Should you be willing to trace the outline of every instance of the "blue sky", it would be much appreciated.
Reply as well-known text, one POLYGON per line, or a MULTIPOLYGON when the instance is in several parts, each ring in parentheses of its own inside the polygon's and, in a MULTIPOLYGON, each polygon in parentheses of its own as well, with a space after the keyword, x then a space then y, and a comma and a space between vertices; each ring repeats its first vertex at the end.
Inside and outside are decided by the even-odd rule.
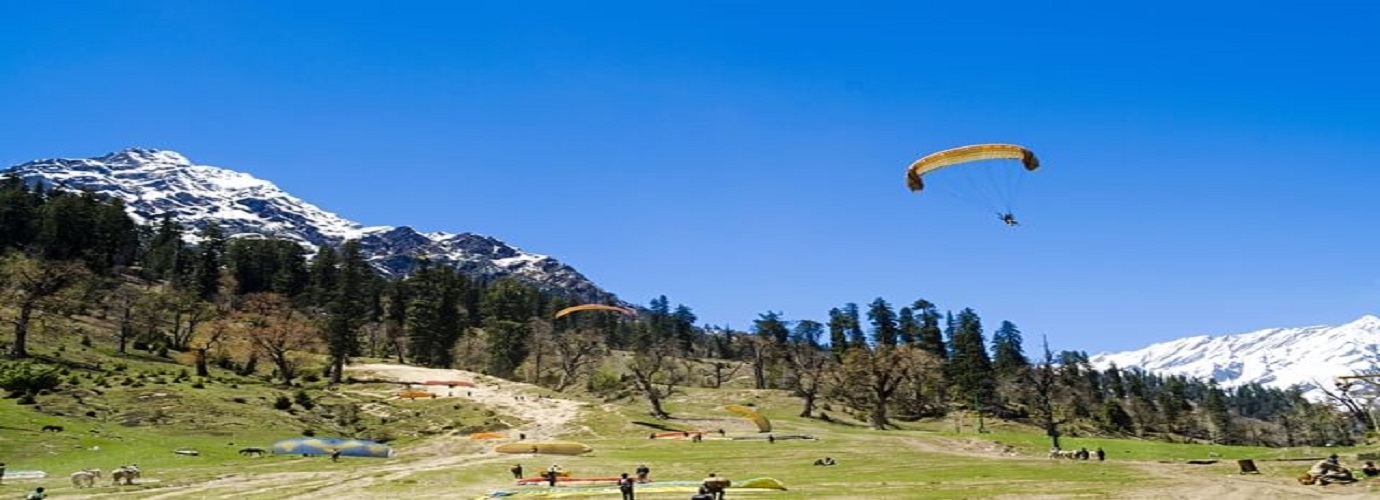
POLYGON ((975 308, 990 328, 1007 319, 1023 329, 1031 352, 1043 334, 1055 350, 1116 351, 1189 335, 1349 321, 1380 310, 1380 267, 1376 265, 1380 138, 1375 3, 1059 2, 1057 6, 990 2, 525 2, 79 2, 9 2, 0 20, 0 165, 51 157, 89 157, 135 145, 176 150, 197 162, 249 172, 329 211, 366 224, 493 235, 528 251, 556 256, 627 300, 643 303, 660 294, 694 309, 703 322, 745 328, 760 312, 779 311, 788 319, 823 319, 830 307, 882 297, 898 305, 923 297, 946 309, 975 308), (979 142, 1014 142, 1037 150, 1045 167, 1026 178, 1014 210, 1025 226, 1008 229, 988 211, 947 195, 938 175, 920 195, 904 189, 907 164, 927 152, 979 142))

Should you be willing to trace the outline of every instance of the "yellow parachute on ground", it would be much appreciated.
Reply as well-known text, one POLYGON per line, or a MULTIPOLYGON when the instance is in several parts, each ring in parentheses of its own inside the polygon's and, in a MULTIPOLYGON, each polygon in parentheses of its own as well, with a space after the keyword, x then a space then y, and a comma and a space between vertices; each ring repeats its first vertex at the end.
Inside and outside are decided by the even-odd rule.
POLYGON ((938 169, 959 164, 984 160, 1020 160, 1027 171, 1033 171, 1039 168, 1040 162, 1033 152, 1022 146, 1011 144, 976 144, 945 150, 927 155, 912 163, 906 174, 907 185, 911 191, 921 191, 924 187, 923 176, 938 169))
POLYGON ((636 312, 632 309, 609 305, 599 304, 584 304, 565 308, 560 310, 555 313, 554 318, 558 319, 566 315, 576 312, 590 310, 601 310, 615 312, 631 317, 636 316, 636 312))
POLYGON ((579 455, 592 452, 593 448, 582 443, 564 442, 548 442, 534 443, 524 442, 522 443, 512 443, 500 445, 494 449, 497 453, 518 454, 538 454, 561 455, 579 455))
POLYGON ((772 428, 770 421, 758 411, 748 407, 740 405, 726 405, 725 410, 751 420, 759 429, 759 432, 771 432, 772 428))

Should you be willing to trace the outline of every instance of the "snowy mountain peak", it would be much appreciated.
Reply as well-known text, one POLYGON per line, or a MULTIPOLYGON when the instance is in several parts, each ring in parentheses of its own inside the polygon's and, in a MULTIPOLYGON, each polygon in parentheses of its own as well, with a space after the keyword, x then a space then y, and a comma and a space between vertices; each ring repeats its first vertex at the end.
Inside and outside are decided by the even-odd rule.
POLYGON ((142 148, 130 148, 120 151, 111 153, 97 159, 102 162, 117 168, 135 168, 147 165, 166 165, 176 167, 187 167, 193 164, 184 156, 176 152, 163 150, 142 148))
POLYGON ((1196 336, 1155 344, 1137 351, 1099 354, 1090 358, 1092 365, 1103 370, 1114 364, 1120 368, 1137 368, 1154 373, 1216 380, 1222 387, 1233 387, 1253 383, 1279 388, 1301 386, 1309 398, 1316 399, 1323 397, 1318 387, 1331 383, 1337 376, 1362 372, 1372 372, 1380 367, 1380 318, 1374 315, 1366 315, 1354 321, 1337 326, 1320 325, 1289 328, 1276 328, 1216 337, 1196 336))
POLYGON ((358 239, 369 260, 384 273, 398 277, 411 271, 418 256, 435 263, 451 265, 471 275, 484 278, 512 276, 549 288, 558 289, 591 301, 613 297, 572 268, 549 256, 527 253, 492 237, 463 233, 423 233, 406 226, 364 227, 290 195, 271 183, 248 174, 214 166, 198 165, 176 151, 142 148, 131 148, 92 158, 38 160, 10 167, 7 172, 46 187, 89 191, 121 199, 137 222, 150 224, 168 215, 189 227, 200 228, 214 221, 232 237, 275 237, 296 240, 313 252, 323 246, 337 246, 349 239, 358 239))

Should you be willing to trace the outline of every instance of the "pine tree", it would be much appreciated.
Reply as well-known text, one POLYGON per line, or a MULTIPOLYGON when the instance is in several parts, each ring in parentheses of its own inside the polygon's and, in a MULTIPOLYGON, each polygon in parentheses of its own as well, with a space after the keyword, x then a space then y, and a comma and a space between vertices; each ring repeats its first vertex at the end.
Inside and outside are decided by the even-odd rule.
POLYGON ((147 245, 145 269, 146 268, 150 278, 177 283, 190 267, 187 248, 183 239, 184 227, 169 215, 163 217, 154 231, 147 245))
POLYGON ((309 279, 306 293, 309 305, 320 307, 327 303, 333 293, 337 288, 338 282, 339 256, 335 249, 328 247, 321 247, 316 255, 312 260, 309 270, 309 279))
POLYGON ((914 345, 920 339, 920 324, 914 315, 913 310, 909 307, 902 307, 898 312, 897 326, 899 342, 904 345, 914 345))
POLYGON ((850 347, 867 347, 868 343, 863 330, 858 305, 854 303, 846 303, 843 309, 843 315, 846 321, 845 325, 846 333, 850 347))
POLYGON ((1224 393, 1214 380, 1209 382, 1208 388, 1200 408, 1207 427, 1211 434, 1214 443, 1219 444, 1231 445, 1238 444, 1232 417, 1229 411, 1226 397, 1224 393))
POLYGON ((940 317, 934 305, 923 298, 913 303, 912 308, 919 312, 919 318, 920 324, 917 345, 922 351, 929 353, 941 360, 948 360, 948 354, 944 340, 944 332, 939 326, 940 317))
POLYGON ((952 382, 958 396, 965 401, 970 401, 980 408, 993 399, 994 385, 991 377, 992 364, 987 352, 979 316, 971 309, 965 309, 957 316, 951 336, 952 354, 948 368, 947 379, 952 382))
POLYGON ((878 297, 869 305, 868 317, 872 327, 874 341, 879 345, 893 346, 897 344, 899 330, 897 325, 896 314, 889 303, 882 298, 878 297))
POLYGON ((39 207, 42 203, 41 193, 36 193, 28 189, 23 180, 13 175, 0 176, 0 251, 14 249, 24 249, 32 244, 36 236, 39 207))
POLYGON ((535 315, 536 295, 532 289, 512 279, 499 279, 486 292, 480 306, 484 319, 485 334, 488 340, 489 361, 488 366, 489 374, 503 378, 510 378, 529 354, 529 339, 531 332, 527 321, 535 315))
POLYGON ((1103 372, 1106 379, 1106 386, 1110 392, 1111 396, 1118 400, 1126 398, 1126 390, 1122 378, 1120 369, 1112 362, 1109 367, 1103 372))
POLYGON ((994 332, 992 339, 992 366, 996 375, 1000 377, 1014 377, 1030 366, 1030 364, 1023 351, 1021 331, 1010 321, 1003 321, 997 331, 994 332))
POLYGON ((828 325, 830 344, 830 350, 834 355, 836 361, 841 359, 843 355, 848 349, 847 325, 848 321, 843 311, 838 308, 831 308, 828 313, 829 318, 828 325))
POLYGON ((345 241, 341 253, 340 266, 336 274, 338 278, 334 292, 330 296, 325 308, 324 326, 323 331, 331 362, 330 383, 340 383, 343 379, 343 370, 350 354, 358 350, 358 330, 368 318, 371 301, 366 289, 371 271, 361 252, 358 240, 345 241))
POLYGON ((451 367, 454 361, 453 349, 462 332, 462 316, 457 304, 458 292, 452 270, 421 260, 405 282, 406 311, 400 315, 404 318, 404 329, 407 334, 409 352, 413 362, 430 367, 451 367))
MULTIPOLYGON (((678 304, 671 314, 671 333, 676 342, 680 352, 688 355, 692 352, 696 335, 694 324, 697 318, 689 307, 678 304)), ((614 319, 606 316, 604 320, 614 319)))
POLYGON ((200 242, 197 249, 197 259, 194 268, 194 276, 193 290, 196 295, 203 300, 212 300, 219 292, 221 271, 227 244, 224 232, 216 222, 210 222, 199 232, 200 242))
POLYGON ((755 333, 753 356, 753 364, 754 385, 756 389, 766 389, 772 385, 768 379, 768 373, 777 363, 791 332, 780 318, 780 313, 768 311, 759 315, 758 319, 754 320, 753 329, 755 333))

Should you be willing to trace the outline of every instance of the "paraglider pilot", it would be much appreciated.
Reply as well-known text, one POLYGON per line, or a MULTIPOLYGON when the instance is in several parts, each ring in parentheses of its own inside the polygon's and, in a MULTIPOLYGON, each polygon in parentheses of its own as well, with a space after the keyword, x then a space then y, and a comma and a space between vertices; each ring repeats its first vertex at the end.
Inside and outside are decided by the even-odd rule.
POLYGON ((998 216, 1001 221, 1005 223, 1009 226, 1018 226, 1020 225, 1015 218, 1013 214, 1009 213, 998 213, 998 216))

